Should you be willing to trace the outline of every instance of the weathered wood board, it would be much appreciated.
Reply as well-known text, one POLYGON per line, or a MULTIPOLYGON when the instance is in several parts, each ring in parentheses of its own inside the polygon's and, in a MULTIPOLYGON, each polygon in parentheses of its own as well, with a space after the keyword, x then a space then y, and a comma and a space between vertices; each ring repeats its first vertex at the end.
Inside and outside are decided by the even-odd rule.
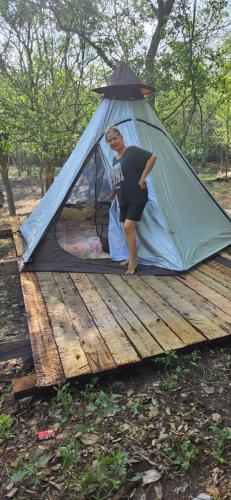
MULTIPOLYGON (((134 276, 130 277, 108 274, 56 273, 21 273, 20 275, 28 321, 31 345, 34 361, 37 387, 51 386, 71 378, 94 374, 137 363, 173 349, 180 349, 217 339, 230 337, 231 331, 231 286, 230 249, 221 252, 222 263, 212 259, 201 264, 190 272, 175 276, 134 276)), ((14 217, 13 224, 14 238, 18 257, 22 256, 22 246, 17 233, 20 221, 14 217)), ((17 394, 22 390, 23 384, 17 383, 17 394)))

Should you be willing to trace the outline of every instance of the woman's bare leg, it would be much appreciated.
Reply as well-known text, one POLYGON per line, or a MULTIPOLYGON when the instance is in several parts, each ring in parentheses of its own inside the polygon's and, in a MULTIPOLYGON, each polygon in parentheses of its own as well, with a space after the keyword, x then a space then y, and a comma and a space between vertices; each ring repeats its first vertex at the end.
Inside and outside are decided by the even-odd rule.
POLYGON ((128 266, 129 262, 129 259, 127 259, 123 261, 120 263, 120 266, 124 267, 128 266))
POLYGON ((124 228, 128 244, 129 254, 128 265, 128 269, 126 273, 124 274, 133 275, 137 266, 136 245, 136 226, 137 222, 132 220, 126 219, 124 223, 124 228))

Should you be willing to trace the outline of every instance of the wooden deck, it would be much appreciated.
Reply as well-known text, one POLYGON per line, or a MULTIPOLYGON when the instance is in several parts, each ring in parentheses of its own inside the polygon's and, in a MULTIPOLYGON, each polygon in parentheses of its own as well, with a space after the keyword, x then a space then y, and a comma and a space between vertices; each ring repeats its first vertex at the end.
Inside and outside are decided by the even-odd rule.
MULTIPOLYGON (((188 273, 176 276, 136 276, 128 277, 109 274, 105 275, 93 274, 46 272, 31 273, 27 272, 20 275, 28 322, 37 383, 39 387, 53 385, 74 377, 93 374, 140 362, 145 359, 161 354, 172 349, 179 349, 212 340, 227 337, 231 334, 231 249, 220 252, 218 257, 201 264, 195 269, 188 273)), ((17 232, 19 221, 14 218, 11 222, 19 258, 22 251, 22 246, 17 232)))

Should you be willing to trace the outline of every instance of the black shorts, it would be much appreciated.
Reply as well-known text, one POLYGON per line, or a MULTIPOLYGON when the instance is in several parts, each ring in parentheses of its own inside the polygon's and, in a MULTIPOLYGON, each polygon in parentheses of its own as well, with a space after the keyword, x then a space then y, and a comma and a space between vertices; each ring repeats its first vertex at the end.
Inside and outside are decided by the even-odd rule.
POLYGON ((140 221, 142 216, 143 211, 145 207, 146 203, 142 204, 127 205, 120 207, 120 222, 124 222, 125 220, 126 219, 134 221, 140 221))

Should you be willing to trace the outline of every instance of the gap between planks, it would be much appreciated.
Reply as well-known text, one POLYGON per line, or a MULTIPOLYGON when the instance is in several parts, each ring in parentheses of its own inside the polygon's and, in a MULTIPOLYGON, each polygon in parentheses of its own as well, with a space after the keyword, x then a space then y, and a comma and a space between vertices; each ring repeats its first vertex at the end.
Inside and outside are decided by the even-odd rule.
POLYGON ((210 286, 210 287, 202 282, 200 280, 189 274, 181 277, 177 277, 177 279, 206 299, 220 309, 229 315, 230 315, 231 311, 231 302, 226 298, 215 290, 210 286))
POLYGON ((192 290, 189 289, 185 284, 178 282, 176 278, 172 279, 168 277, 160 277, 162 278, 151 276, 153 277, 142 277, 142 280, 146 283, 163 298, 198 330, 208 339, 213 339, 224 336, 230 333, 230 317, 209 303, 192 290))
POLYGON ((140 320, 126 302, 124 297, 122 298, 107 280, 105 276, 98 274, 92 274, 87 276, 94 285, 101 297, 128 338, 130 342, 136 350, 141 358, 144 358, 159 354, 164 351, 157 342, 152 334, 152 329, 149 329, 145 323, 140 320))
MULTIPOLYGON (((160 295, 153 290, 150 286, 141 279, 136 279, 130 282, 128 278, 124 277, 123 279, 130 284, 134 290, 140 297, 144 297, 144 301, 153 309, 155 310, 160 317, 167 325, 181 340, 184 345, 189 345, 192 343, 197 343, 205 340, 204 336, 180 314, 173 306, 160 295)), ((171 278, 172 282, 175 278, 171 278)))
POLYGON ((69 274, 63 273, 52 273, 57 284, 67 311, 77 336, 77 342, 79 340, 86 357, 91 368, 92 372, 102 371, 114 368, 116 364, 99 330, 93 320, 72 279, 69 274))
POLYGON ((131 363, 138 362, 140 359, 136 351, 133 347, 122 329, 104 302, 96 289, 86 274, 78 273, 69 273, 77 289, 102 336, 111 354, 117 365, 123 365, 131 363))
POLYGON ((171 308, 171 306, 158 296, 142 281, 140 277, 134 276, 128 278, 107 274, 106 278, 116 291, 123 298, 134 313, 152 334, 165 351, 182 347, 192 343, 191 337, 193 332, 195 335, 195 342, 203 341, 204 337, 191 326, 183 319, 171 308))
POLYGON ((52 385, 64 381, 65 379, 60 359, 49 320, 41 291, 35 273, 21 273, 20 277, 27 316, 32 351, 38 386, 52 385))
POLYGON ((50 322, 57 348, 59 354, 65 377, 68 378, 92 372, 84 352, 81 345, 75 329, 63 302, 60 290, 51 272, 38 272, 37 275, 50 322))

